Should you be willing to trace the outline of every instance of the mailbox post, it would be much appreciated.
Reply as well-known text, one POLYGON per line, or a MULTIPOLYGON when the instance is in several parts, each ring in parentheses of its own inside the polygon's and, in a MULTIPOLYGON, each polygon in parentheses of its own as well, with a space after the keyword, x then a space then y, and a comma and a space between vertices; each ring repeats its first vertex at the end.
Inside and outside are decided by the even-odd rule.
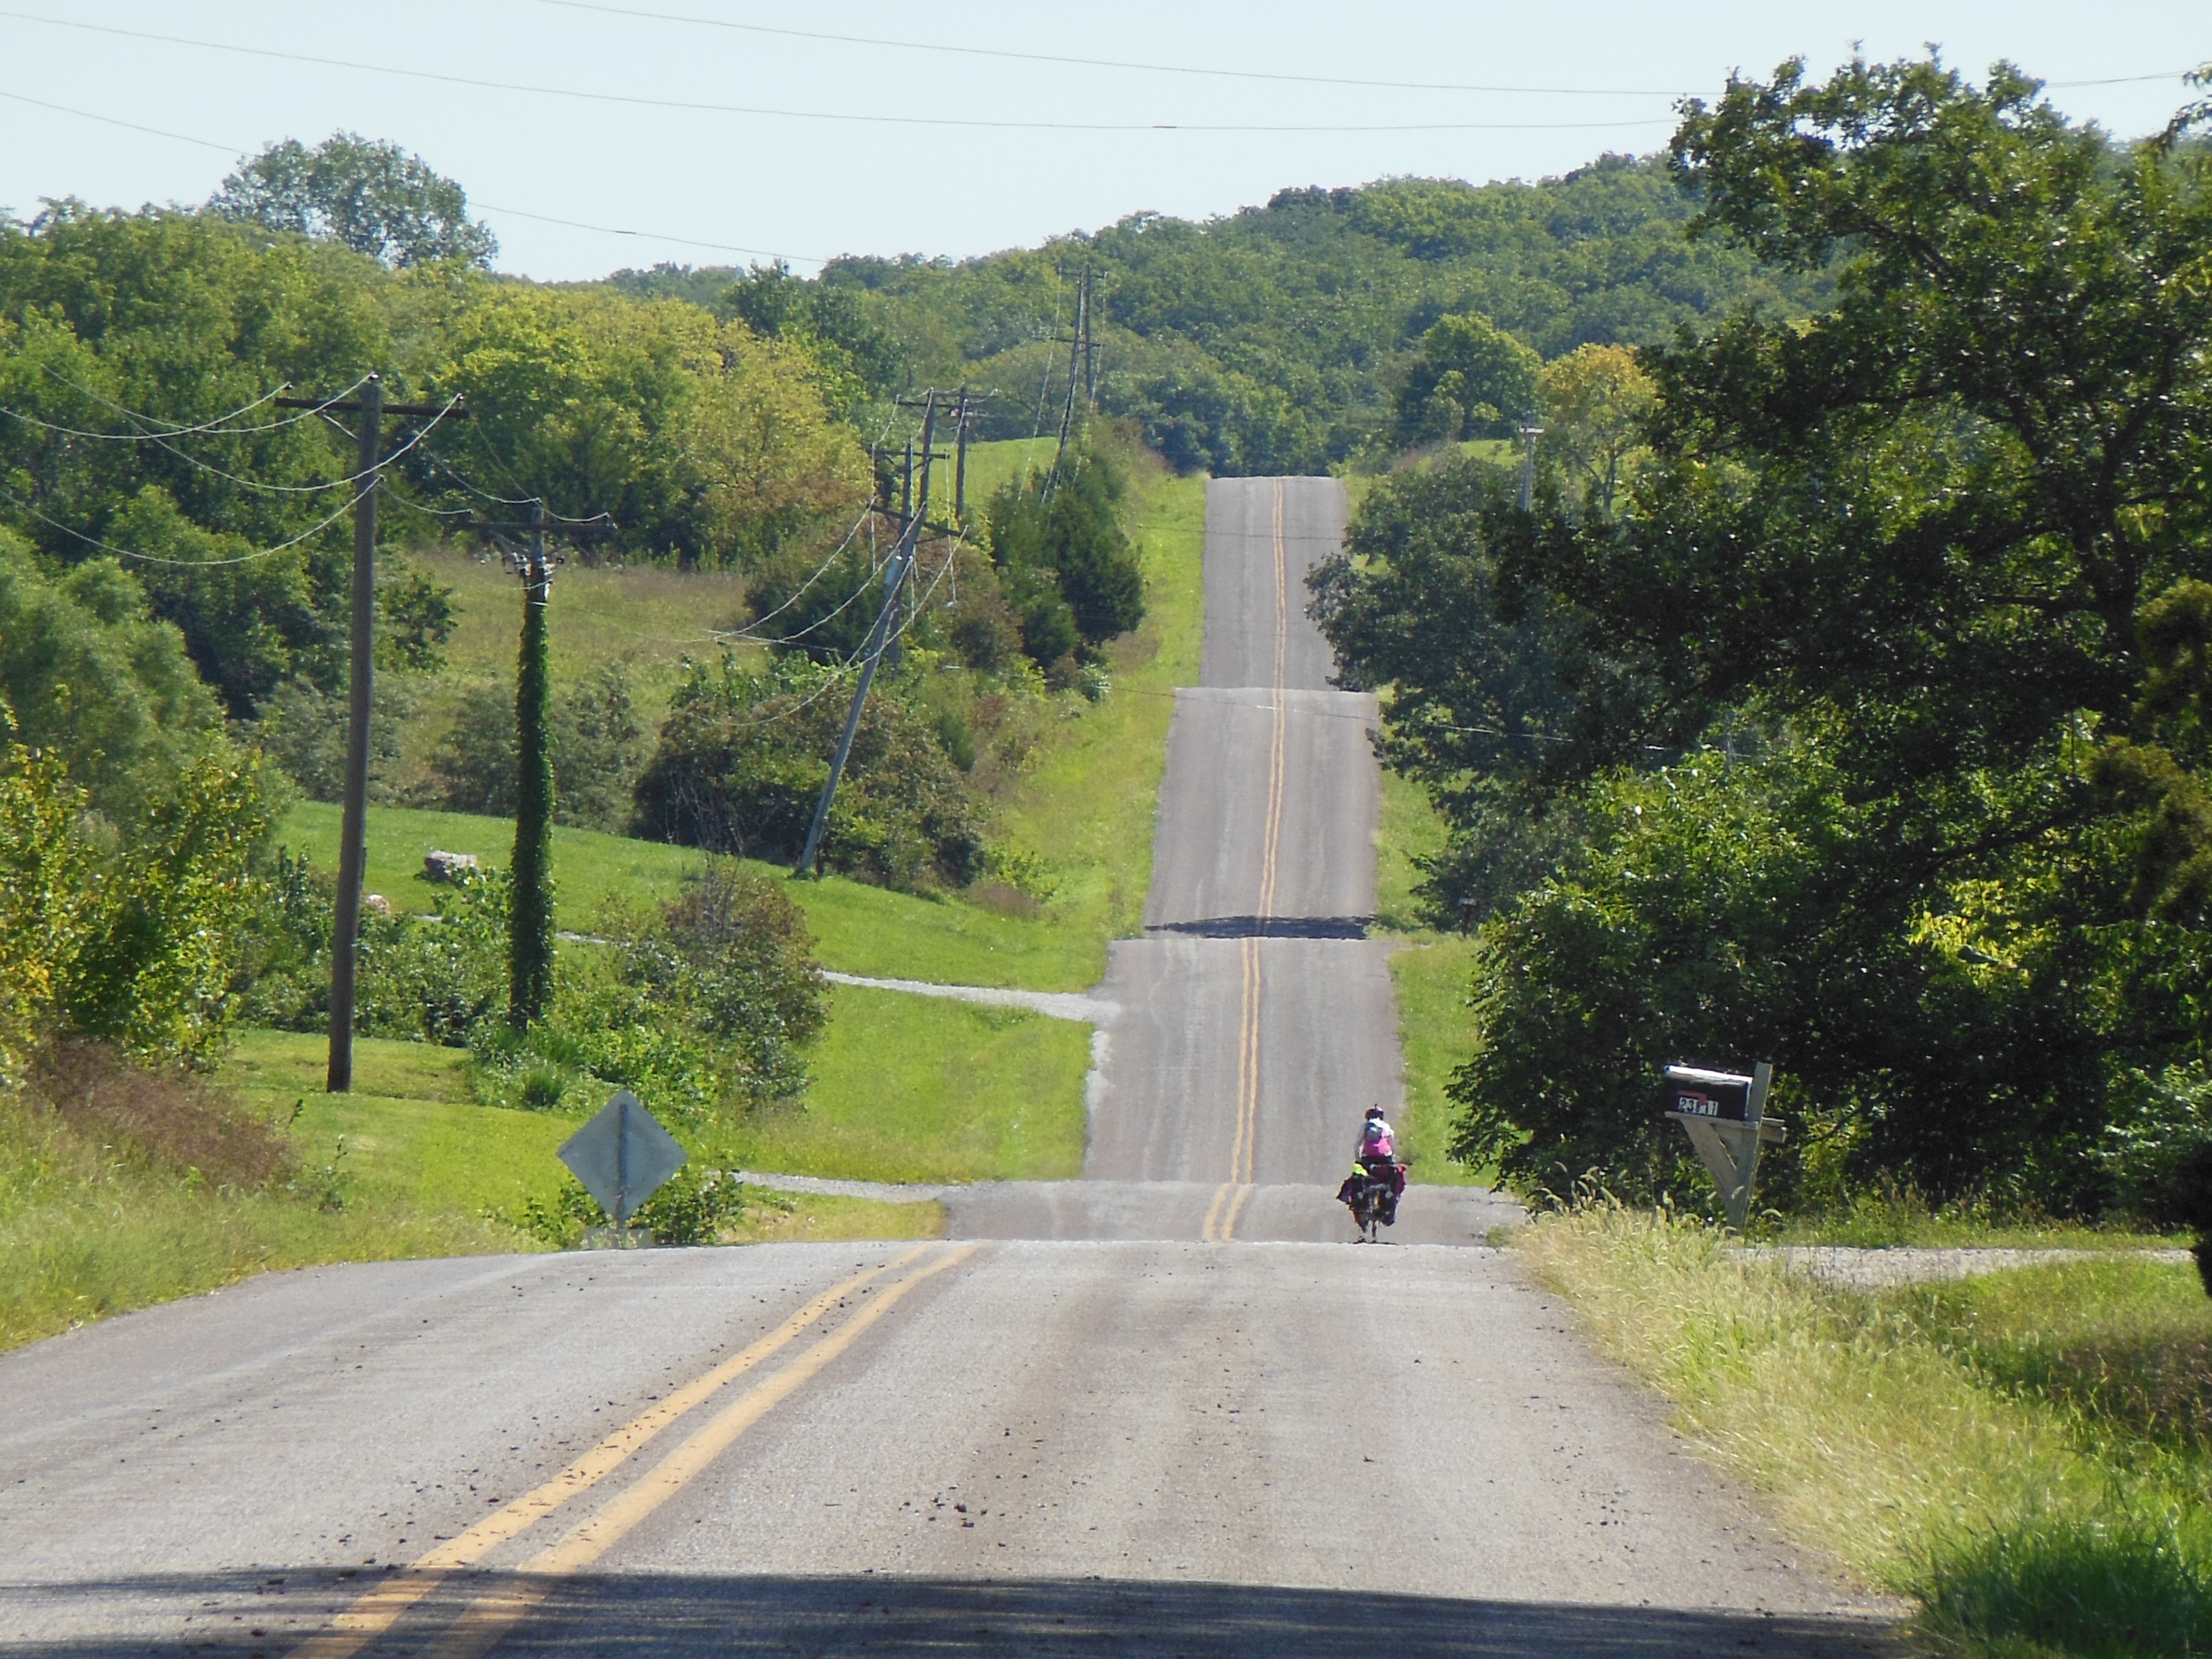
POLYGON ((1719 1187, 1729 1226, 1741 1232, 1747 1223, 1753 1178, 1763 1144, 1782 1144, 1787 1136, 1784 1125, 1765 1118, 1764 1109, 1772 1075, 1772 1065, 1759 1061, 1749 1076, 1677 1064, 1666 1066, 1667 1117, 1680 1124, 1719 1187))

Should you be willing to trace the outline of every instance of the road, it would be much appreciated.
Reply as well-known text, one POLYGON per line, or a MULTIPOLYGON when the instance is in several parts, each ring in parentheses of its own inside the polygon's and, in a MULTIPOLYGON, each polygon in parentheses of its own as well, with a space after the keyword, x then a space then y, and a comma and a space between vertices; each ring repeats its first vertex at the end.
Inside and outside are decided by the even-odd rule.
POLYGON ((1325 656, 1299 616, 1297 574, 1342 526, 1342 495, 1328 480, 1217 482, 1209 501, 1207 680, 1177 708, 1146 938, 1115 946, 1087 1180, 955 1200, 953 1240, 920 1245, 760 1247, 379 1264, 268 1275, 228 1291, 116 1319, 0 1358, 0 1639, 25 1655, 221 1654, 243 1659, 750 1654, 1139 1655, 1852 1655, 1888 1651, 1880 1608, 1837 1583, 1671 1434, 1654 1400, 1589 1352, 1565 1312, 1480 1237, 1495 1200, 1430 1187, 1407 1200, 1398 1248, 1360 1248, 1328 1197, 1359 1103, 1396 1100, 1396 1056, 1383 945, 1358 936, 1372 909, 1374 785, 1359 698, 1327 690, 1325 656))

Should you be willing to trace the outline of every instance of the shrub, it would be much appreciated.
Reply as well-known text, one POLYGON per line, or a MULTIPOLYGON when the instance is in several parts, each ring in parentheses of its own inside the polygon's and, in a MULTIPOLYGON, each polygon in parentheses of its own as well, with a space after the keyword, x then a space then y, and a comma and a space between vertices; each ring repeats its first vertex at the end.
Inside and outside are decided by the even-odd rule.
MULTIPOLYGON (((633 790, 645 758, 643 728, 637 722, 629 668, 619 661, 601 664, 586 680, 559 691, 554 698, 551 732, 556 823, 618 834, 628 825, 633 790)), ((511 817, 515 810, 518 761, 513 683, 489 680, 471 690, 430 762, 446 810, 511 817)))
MULTIPOLYGON (((792 862, 801 850, 850 702, 847 678, 793 657, 781 658, 758 674, 726 653, 717 670, 690 662, 652 762, 636 786, 638 834, 767 861, 792 862)), ((909 890, 940 883, 965 886, 981 871, 982 829, 959 775, 931 729, 905 701, 897 684, 881 682, 865 708, 823 846, 824 865, 882 884, 909 890)))
POLYGON ((467 1047, 474 1032, 489 1022, 503 1024, 507 996, 507 931, 512 886, 506 872, 495 870, 464 871, 435 897, 435 920, 406 916, 368 917, 363 927, 357 967, 357 1025, 362 1034, 467 1047))
POLYGON ((283 1131, 252 1115, 234 1094, 176 1068, 151 1069, 133 1065, 111 1045, 65 1037, 40 1049, 30 1070, 32 1088, 76 1134, 173 1173, 195 1174, 214 1186, 244 1189, 267 1186, 292 1174, 295 1152, 283 1131))

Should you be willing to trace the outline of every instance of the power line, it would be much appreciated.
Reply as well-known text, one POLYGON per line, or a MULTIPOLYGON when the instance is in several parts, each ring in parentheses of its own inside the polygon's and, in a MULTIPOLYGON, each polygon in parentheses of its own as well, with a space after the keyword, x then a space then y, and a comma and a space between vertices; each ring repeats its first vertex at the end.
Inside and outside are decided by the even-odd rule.
POLYGON ((588 0, 539 0, 539 3, 615 16, 704 27, 774 37, 1041 64, 1182 76, 1376 89, 1492 94, 1674 97, 1684 95, 1679 89, 1539 87, 1393 81, 1184 65, 998 49, 799 29, 594 3, 588 0))
MULTIPOLYGON (((1039 64, 1212 78, 1370 89, 1523 95, 1679 97, 1690 95, 1679 88, 1569 87, 1413 82, 1233 69, 1038 52, 805 30, 599 3, 592 0, 538 0, 541 4, 613 16, 709 27, 772 37, 1039 64)), ((2044 83, 2060 88, 2090 87, 2175 79, 2186 71, 2044 83)))
POLYGON ((658 232, 600 225, 524 210, 475 198, 471 205, 483 210, 569 228, 625 237, 641 238, 690 247, 818 265, 828 263, 824 257, 798 254, 716 242, 658 232))
MULTIPOLYGON (((307 542, 354 508, 374 482, 374 475, 365 482, 357 475, 338 482, 357 485, 351 495, 334 511, 303 532, 281 543, 243 555, 221 559, 177 559, 148 554, 111 544, 62 523, 9 491, 0 493, 1 497, 42 523, 83 544, 121 557, 146 563, 179 568, 214 568, 242 565, 270 557, 307 542)), ((379 469, 422 441, 457 406, 458 398, 441 410, 401 448, 380 463, 379 469)))
POLYGON ((306 542, 350 511, 362 493, 358 490, 336 510, 303 532, 283 543, 245 555, 222 559, 177 559, 155 556, 118 546, 87 534, 50 517, 34 506, 8 492, 1 496, 23 512, 79 542, 118 556, 146 563, 181 568, 213 568, 241 565, 266 558, 306 542))
POLYGON ((1006 120, 958 116, 913 116, 869 112, 813 111, 671 99, 495 80, 141 31, 2 9, 0 17, 104 35, 314 66, 390 76, 441 84, 621 106, 787 119, 899 126, 993 131, 1046 131, 1115 133, 1176 131, 1212 134, 1286 135, 1514 131, 1589 131, 1672 125, 1668 119, 1549 122, 1452 122, 1298 124, 1006 120))

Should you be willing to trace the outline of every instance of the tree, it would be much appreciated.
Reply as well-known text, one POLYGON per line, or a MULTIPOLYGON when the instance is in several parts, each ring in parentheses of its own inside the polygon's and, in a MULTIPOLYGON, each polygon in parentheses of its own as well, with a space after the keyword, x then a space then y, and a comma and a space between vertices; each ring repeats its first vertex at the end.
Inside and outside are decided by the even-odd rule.
POLYGON ((332 240, 392 266, 413 266, 449 260, 487 268, 497 252, 497 240, 486 225, 469 219, 464 188, 391 142, 374 141, 341 131, 312 150, 293 139, 269 145, 226 178, 207 206, 221 217, 260 224, 274 231, 332 240))
POLYGON ((1145 615, 1142 569, 1120 526, 1118 507, 1125 487, 1118 470, 1095 446, 1085 445, 1054 475, 1028 475, 1010 481, 994 493, 985 512, 986 533, 1006 597, 1018 619, 1025 651, 1045 667, 1078 652, 1093 655, 1104 643, 1139 627, 1145 615))
MULTIPOLYGON (((2212 648, 2212 287, 2197 279, 2212 246, 2212 170, 2186 147, 2155 142, 2122 151, 2039 102, 2035 84, 2001 64, 1984 88, 1927 61, 1850 66, 1816 87, 1795 64, 1686 112, 1672 162, 1699 204, 1695 233, 1836 284, 1832 310, 1784 326, 1748 313, 1640 358, 1656 390, 1643 460, 1610 519, 1553 491, 1526 514, 1502 498, 1475 505, 1450 529, 1461 557, 1492 574, 1486 640, 1517 618, 1552 617, 1572 650, 1552 658, 1553 738, 1508 779, 1526 801, 1570 805, 1589 826, 1484 927, 1475 1058, 1457 1080, 1468 1154, 1528 1145, 1565 1166, 1618 1133, 1609 1167, 1666 1182, 1658 1126, 1623 1103, 1680 1044, 1737 1059, 1771 1058, 1838 1174, 1915 1182, 1933 1196, 1994 1189, 2059 1209, 2096 1210, 2116 1192, 2097 1151, 2166 1072, 2203 1063, 2212 1036, 2198 848, 2212 822, 2198 774, 2200 665, 2212 648)), ((1467 707, 1474 676, 1444 659, 1408 665, 1430 706, 1467 707)), ((1396 554, 1351 577, 1347 617, 1373 629, 1396 554)))
POLYGON ((1509 436, 1516 423, 1535 413, 1539 358, 1537 354, 1477 313, 1442 319, 1421 337, 1417 357, 1398 395, 1399 431, 1403 442, 1509 436))
POLYGON ((1644 450, 1644 427, 1656 404, 1656 390, 1629 348, 1588 343, 1545 365, 1538 376, 1539 408, 1544 428, 1543 452, 1564 464, 1587 506, 1610 517, 1625 468, 1644 450))
POLYGON ((526 580, 516 692, 517 774, 514 846, 510 869, 513 880, 508 1012, 512 1024, 520 1029, 543 1018, 553 1000, 555 963, 554 914, 550 860, 555 802, 555 783, 550 739, 550 646, 546 613, 550 583, 543 564, 536 564, 526 580))
POLYGON ((175 628, 154 620, 141 586, 112 558, 91 561, 54 579, 43 572, 22 541, 0 529, 0 739, 43 752, 61 763, 95 808, 117 825, 132 823, 146 805, 167 793, 191 758, 220 738, 220 706, 198 679, 175 628))
MULTIPOLYGON (((726 653, 717 665, 688 662, 654 755, 636 787, 638 835, 787 865, 800 852, 846 712, 845 676, 793 654, 774 658, 763 675, 726 653)), ((957 769, 898 684, 880 679, 863 712, 822 849, 827 866, 892 888, 966 886, 982 872, 983 830, 957 769)))

